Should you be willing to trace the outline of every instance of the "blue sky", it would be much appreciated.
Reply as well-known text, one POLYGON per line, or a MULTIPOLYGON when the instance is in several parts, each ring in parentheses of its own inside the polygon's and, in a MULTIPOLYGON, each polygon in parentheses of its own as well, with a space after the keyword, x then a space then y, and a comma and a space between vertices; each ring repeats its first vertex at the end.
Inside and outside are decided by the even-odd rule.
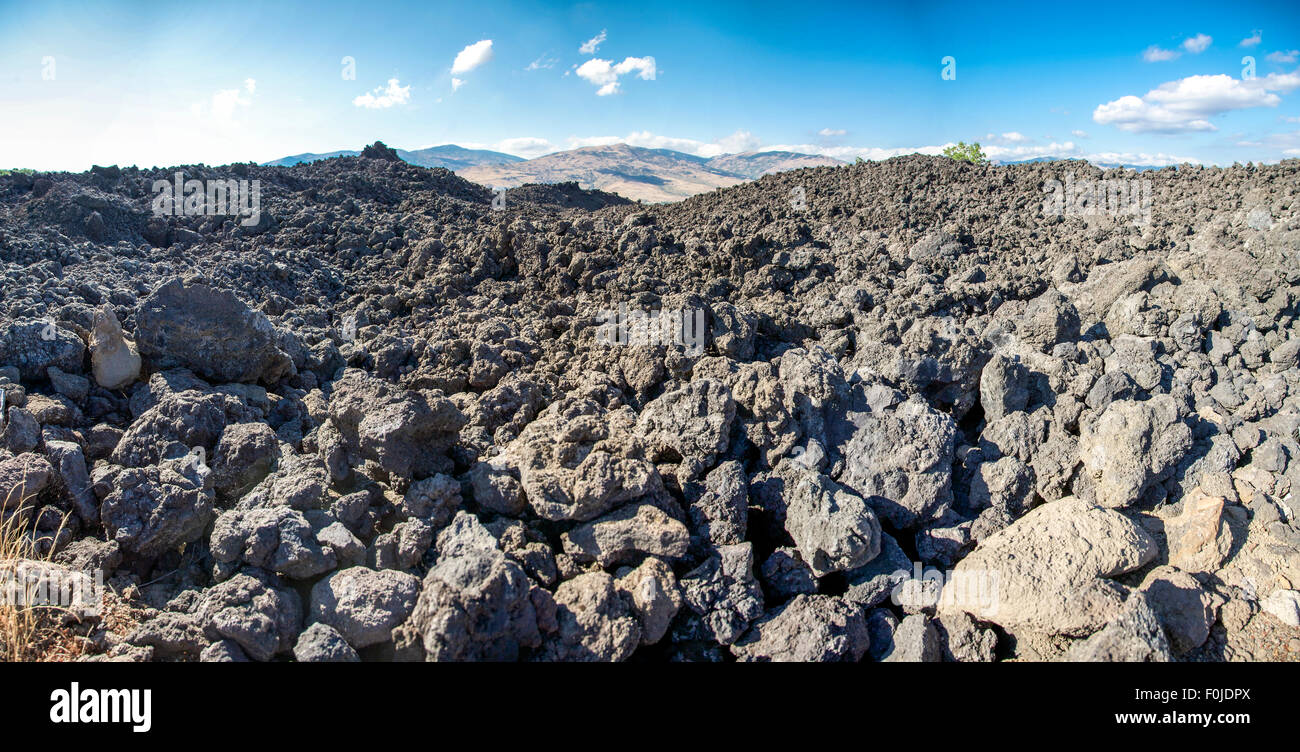
POLYGON ((786 148, 851 159, 936 150, 957 140, 980 141, 991 157, 1009 160, 1048 155, 1143 163, 1275 161, 1300 154, 1300 3, 1186 2, 1151 8, 1135 3, 910 4, 749 2, 434 2, 190 3, 186 2, 74 3, 0 0, 0 167, 83 170, 92 164, 159 165, 264 161, 301 152, 356 148, 378 139, 404 149, 447 143, 501 150, 529 157, 577 146, 617 142, 677 149, 705 156, 744 150, 786 148), (942 77, 948 55, 955 59, 955 80, 942 77), (1241 61, 1248 54, 1255 60, 1253 79, 1241 61), (344 58, 353 59, 355 78, 348 78, 344 58))

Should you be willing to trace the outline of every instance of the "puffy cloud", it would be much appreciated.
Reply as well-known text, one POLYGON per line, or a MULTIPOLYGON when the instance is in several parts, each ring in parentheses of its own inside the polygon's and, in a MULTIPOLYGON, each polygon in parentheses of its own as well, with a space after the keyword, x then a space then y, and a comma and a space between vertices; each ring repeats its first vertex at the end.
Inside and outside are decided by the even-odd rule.
POLYGON ((1193 54, 1199 54, 1209 47, 1212 42, 1212 37, 1199 33, 1195 36, 1187 39, 1182 43, 1182 47, 1189 52, 1193 54))
POLYGON ((1267 55, 1266 59, 1272 62, 1280 64, 1286 64, 1295 63, 1300 57, 1300 51, 1294 50, 1288 51, 1276 51, 1267 55))
POLYGON ((1262 40, 1261 31, 1255 30, 1250 37, 1245 38, 1239 43, 1242 48, 1251 48, 1259 44, 1262 40))
POLYGON ((1182 54, 1175 51, 1163 49, 1153 44, 1143 52, 1143 59, 1147 62, 1160 62, 1172 60, 1177 58, 1182 54))
POLYGON ((706 158, 727 154, 758 150, 762 144, 761 140, 748 131, 739 130, 727 136, 710 142, 693 139, 658 135, 647 131, 633 132, 624 137, 612 136, 580 137, 570 137, 568 141, 570 148, 578 148, 588 146, 605 146, 622 143, 645 148, 668 149, 706 158))
POLYGON ((451 70, 451 74, 462 74, 474 70, 492 59, 493 55, 492 40, 485 39, 467 46, 457 54, 453 62, 451 70))
POLYGON ((493 150, 527 158, 531 158, 555 151, 554 145, 545 138, 533 137, 516 137, 503 140, 492 146, 493 150))
POLYGON ((602 29, 599 34, 582 44, 579 49, 580 53, 586 55, 591 55, 595 53, 600 45, 606 40, 606 30, 602 29))
POLYGON ((609 60, 594 58, 585 62, 575 70, 576 74, 590 83, 599 87, 597 91, 597 96, 606 96, 618 93, 620 89, 619 77, 636 71, 638 77, 644 80, 655 80, 657 72, 654 57, 629 57, 616 64, 609 60))
POLYGON ((1142 97, 1127 95, 1098 106, 1092 115, 1096 123, 1113 125, 1121 130, 1134 133, 1180 133, 1218 130, 1207 118, 1229 111, 1264 106, 1276 106, 1282 99, 1269 90, 1289 91, 1300 84, 1300 76, 1271 74, 1263 78, 1246 81, 1235 79, 1225 74, 1193 76, 1162 84, 1142 97))
POLYGON ((387 83, 386 87, 382 86, 354 98, 353 102, 354 106, 372 109, 382 109, 405 104, 410 100, 410 86, 400 86, 398 78, 391 78, 387 83))
POLYGON ((251 95, 255 92, 256 82, 252 78, 246 79, 242 88, 225 89, 216 91, 208 101, 195 103, 190 108, 191 114, 208 121, 219 128, 228 128, 238 126, 235 117, 238 110, 252 106, 251 95), (244 93, 250 94, 245 98, 244 93))

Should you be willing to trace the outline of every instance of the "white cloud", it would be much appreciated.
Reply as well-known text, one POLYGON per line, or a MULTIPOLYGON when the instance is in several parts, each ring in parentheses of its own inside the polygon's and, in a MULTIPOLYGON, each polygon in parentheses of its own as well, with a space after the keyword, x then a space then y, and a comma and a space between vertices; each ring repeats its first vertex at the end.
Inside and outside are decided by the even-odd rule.
POLYGON ((1199 33, 1195 36, 1187 39, 1182 43, 1182 47, 1189 52, 1193 54, 1199 54, 1209 47, 1212 42, 1212 37, 1199 33))
POLYGON ((606 96, 618 93, 620 89, 619 77, 635 71, 638 77, 644 80, 655 80, 657 72, 655 58, 648 57, 627 57, 621 63, 615 64, 611 61, 598 58, 589 59, 575 70, 577 75, 592 84, 598 86, 597 96, 606 96))
POLYGON ((847 130, 839 129, 824 128, 817 133, 823 137, 841 137, 847 134, 847 130))
POLYGON ((1300 85, 1300 76, 1271 74, 1263 78, 1246 81, 1235 79, 1225 74, 1193 76, 1162 84, 1142 97, 1128 95, 1098 106, 1094 111, 1093 118, 1096 123, 1114 125, 1121 130, 1134 133, 1179 133, 1218 130, 1207 118, 1230 111, 1263 106, 1276 106, 1282 99, 1269 90, 1288 91, 1300 85))
POLYGON ((387 83, 386 87, 382 86, 354 98, 353 102, 354 106, 372 109, 382 109, 405 104, 410 100, 410 86, 400 86, 398 78, 391 78, 387 83))
MULTIPOLYGON (((633 132, 624 137, 613 136, 571 137, 567 139, 569 148, 577 148, 589 146, 605 146, 622 143, 644 148, 661 149, 668 149, 706 158, 727 154, 758 150, 762 145, 762 140, 747 131, 739 130, 729 135, 709 142, 693 139, 658 135, 647 131, 633 132)), ((763 150, 776 150, 770 148, 763 150)))
POLYGON ((983 146, 982 149, 987 157, 993 160, 1006 161, 1016 161, 1046 157, 1058 157, 1081 156, 1081 150, 1072 142, 1068 141, 1063 143, 1053 143, 1045 145, 1003 146, 994 145, 983 146))
POLYGON ((487 39, 468 45, 455 56, 451 70, 451 74, 463 74, 475 69, 489 61, 493 58, 492 40, 487 39))
POLYGON ((247 78, 244 83, 246 91, 250 94, 254 94, 256 89, 256 80, 252 78, 247 78))
POLYGON ((591 55, 595 53, 600 45, 606 40, 606 30, 602 29, 599 34, 582 44, 579 49, 580 53, 586 55, 591 55))
POLYGON ((1185 163, 1202 164, 1201 160, 1191 157, 1171 155, 1163 153, 1149 154, 1145 153, 1117 152, 1087 153, 1084 158, 1095 163, 1115 163, 1154 167, 1174 165, 1185 163))
POLYGON ((1088 138, 1089 134, 1085 131, 1076 129, 1071 131, 1071 135, 1077 138, 1088 138))
POLYGON ((1300 156, 1300 148, 1291 148, 1283 150, 1283 155, 1294 156, 1300 156))
POLYGON ((464 80, 459 78, 453 77, 451 80, 453 92, 457 91, 460 88, 465 84, 464 80))
POLYGON ((208 101, 191 104, 190 111, 194 116, 205 120, 220 128, 228 128, 238 126, 234 116, 240 108, 246 108, 252 105, 251 98, 243 96, 244 91, 251 95, 255 87, 254 79, 247 79, 243 88, 236 88, 219 90, 212 95, 208 101), (250 81, 253 85, 249 86, 250 81))
POLYGON ((1172 60, 1180 57, 1181 53, 1175 51, 1163 49, 1153 44, 1143 52, 1143 59, 1147 62, 1160 62, 1172 60))
POLYGON ((530 71, 542 69, 548 69, 553 68, 558 61, 554 58, 543 55, 530 63, 525 70, 530 71))
POLYGON ((1255 30, 1250 37, 1244 39, 1239 43, 1241 47, 1248 48, 1254 47, 1260 43, 1262 39, 1260 31, 1255 30))
POLYGON ((1294 50, 1288 51, 1276 51, 1267 55, 1265 59, 1275 63, 1284 64, 1295 63, 1300 57, 1300 51, 1294 50))
POLYGON ((531 158, 555 151, 554 145, 546 139, 537 137, 516 137, 503 140, 492 146, 494 150, 527 158, 531 158))

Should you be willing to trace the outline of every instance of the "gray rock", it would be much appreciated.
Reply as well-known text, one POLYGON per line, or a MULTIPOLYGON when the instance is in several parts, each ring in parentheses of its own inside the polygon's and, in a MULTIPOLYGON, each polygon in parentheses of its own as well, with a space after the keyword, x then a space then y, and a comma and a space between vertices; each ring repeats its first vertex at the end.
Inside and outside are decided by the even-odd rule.
POLYGON ((674 560, 685 555, 689 547, 689 533, 684 525, 651 504, 625 506, 591 522, 582 524, 561 536, 565 552, 579 562, 594 561, 603 568, 623 563, 633 563, 647 555, 674 560))
POLYGON ((82 372, 86 346, 79 337, 51 320, 13 321, 0 331, 0 363, 18 368, 22 380, 35 381, 46 378, 48 368, 54 366, 69 374, 82 372))
POLYGON ((863 566, 845 573, 848 587, 844 595, 845 599, 867 608, 878 605, 889 598, 894 589, 913 576, 913 563, 903 551, 894 538, 887 533, 881 533, 881 553, 867 564, 863 566))
POLYGON ((952 662, 994 662, 997 643, 997 634, 991 629, 983 628, 964 611, 939 615, 935 622, 939 634, 944 660, 952 662))
POLYGON ((55 391, 67 397, 75 402, 80 402, 87 397, 90 387, 89 380, 82 376, 68 373, 55 366, 48 366, 47 375, 55 391))
POLYGON ((1077 341, 1080 333, 1080 317, 1072 302, 1055 289, 1050 289, 1031 301, 1017 325, 1016 333, 1020 340, 1042 352, 1049 352, 1056 343, 1077 341))
POLYGON ((797 548, 782 547, 776 549, 763 563, 760 574, 764 591, 770 600, 776 602, 788 600, 799 594, 812 594, 817 592, 817 579, 811 568, 803 561, 797 548))
POLYGON ((45 443, 46 455, 53 466, 61 488, 72 502, 75 510, 82 520, 91 524, 99 522, 99 504, 94 495, 84 455, 79 445, 73 442, 49 440, 45 443))
POLYGON ((251 309, 230 291, 214 289, 202 282, 187 284, 179 279, 173 279, 159 287, 141 303, 136 315, 136 341, 140 354, 160 370, 180 366, 190 369, 200 376, 219 382, 261 382, 273 384, 295 372, 292 360, 278 345, 278 334, 265 315, 251 309))
POLYGON ((992 422, 1008 413, 1024 410, 1029 401, 1029 373, 1027 368, 1013 357, 995 353, 985 365, 980 377, 980 398, 987 422, 992 422))
POLYGON ((1169 395, 1158 395, 1145 402, 1119 401, 1111 403, 1095 423, 1082 428, 1079 447, 1081 460, 1096 482, 1097 503, 1112 508, 1127 507, 1139 499, 1150 484, 1162 481, 1172 473, 1178 462, 1192 446, 1191 429, 1180 420, 1178 407, 1169 395))
POLYGON ((357 653, 347 642, 339 632, 332 627, 319 622, 311 625, 301 633, 293 650, 294 658, 300 662, 359 662, 360 658, 357 653))
POLYGON ((737 544, 744 540, 747 532, 748 510, 748 479, 740 462, 728 461, 720 464, 706 475, 701 493, 690 505, 688 512, 692 534, 713 546, 737 544))
POLYGON ((898 624, 893 634, 893 650, 883 656, 880 660, 884 662, 940 662, 942 658, 942 649, 939 632, 934 623, 928 616, 921 614, 914 614, 906 617, 898 624))
POLYGON ((11 405, 8 409, 3 431, 0 435, 0 444, 11 453, 18 454, 34 451, 38 446, 41 440, 41 425, 29 410, 11 405))
POLYGON ((791 479, 785 527, 799 549, 803 559, 818 577, 834 572, 857 568, 874 559, 881 551, 881 527, 875 515, 862 498, 819 473, 806 471, 791 479))
POLYGON ((843 471, 835 479, 868 501, 880 519, 899 529, 912 529, 939 517, 952 503, 952 465, 957 428, 953 419, 926 406, 923 401, 910 400, 892 411, 866 414, 850 439, 838 449, 845 459, 843 471))
POLYGON ((111 490, 102 500, 100 514, 106 531, 126 551, 145 557, 156 557, 199 539, 213 518, 213 498, 209 470, 185 457, 145 467, 124 469, 112 476, 111 490))
POLYGON ((755 623, 745 635, 732 646, 732 651, 740 661, 775 662, 858 662, 867 651, 871 640, 861 608, 833 596, 817 595, 800 595, 755 623))
POLYGON ((1201 646, 1208 639, 1215 617, 1210 596, 1196 579, 1189 574, 1170 566, 1160 566, 1148 572, 1140 588, 1164 630, 1175 654, 1182 654, 1201 646))
POLYGON ((1169 642, 1155 612, 1144 593, 1136 591, 1125 604, 1122 611, 1102 629, 1090 637, 1071 646, 1063 659, 1073 662, 1170 662, 1173 658, 1169 642))
POLYGON ((753 554, 751 544, 747 543, 717 547, 717 553, 683 578, 681 582, 684 597, 689 608, 700 617, 706 630, 719 644, 726 645, 733 643, 748 629, 750 623, 762 615, 764 606, 761 588, 753 573, 753 554))
POLYGON ((591 572, 561 583, 555 594, 557 633, 545 640, 538 658, 545 661, 582 662, 616 662, 628 659, 642 641, 641 627, 629 598, 619 592, 611 575, 601 572, 591 572))
POLYGON ((269 425, 259 422, 228 424, 223 430, 214 450, 212 463, 214 488, 218 498, 225 500, 236 500, 263 480, 272 470, 280 457, 279 439, 269 425))
POLYGON ((638 420, 638 431, 651 446, 670 450, 680 457, 711 464, 716 456, 724 452, 728 444, 731 424, 735 415, 736 406, 728 388, 720 382, 710 379, 698 379, 679 389, 667 392, 645 406, 638 420))
POLYGON ((241 563, 275 572, 293 579, 304 580, 332 570, 337 566, 337 558, 332 548, 322 546, 314 534, 310 524, 301 512, 281 506, 246 510, 230 510, 218 517, 209 540, 209 546, 214 560, 224 563, 241 563))
POLYGON ((660 559, 647 558, 638 568, 620 570, 614 586, 628 597, 641 628, 641 644, 648 645, 657 643, 667 632, 672 621, 684 603, 676 578, 671 568, 660 559))
POLYGON ((399 627, 401 641, 413 641, 424 659, 430 661, 515 661, 524 649, 537 647, 541 641, 537 613, 531 593, 533 588, 522 567, 495 550, 470 549, 460 556, 439 556, 437 564, 426 576, 414 610, 408 622, 399 627))
POLYGON ((466 418, 453 403, 436 390, 404 390, 356 369, 348 369, 342 379, 335 382, 329 405, 329 418, 343 437, 354 468, 364 460, 372 460, 385 471, 400 478, 429 475, 452 470, 452 464, 445 452, 453 445, 466 418))
POLYGON ((295 591, 272 586, 248 574, 238 574, 230 579, 203 591, 192 612, 210 640, 228 639, 238 644, 249 657, 258 661, 268 661, 277 655, 291 650, 302 627, 303 614, 301 600, 295 591))
POLYGON ((420 588, 420 581, 412 575, 392 570, 372 570, 360 566, 335 572, 312 587, 310 611, 313 620, 334 627, 353 648, 359 649, 390 641, 392 630, 406 620, 415 607, 420 588))

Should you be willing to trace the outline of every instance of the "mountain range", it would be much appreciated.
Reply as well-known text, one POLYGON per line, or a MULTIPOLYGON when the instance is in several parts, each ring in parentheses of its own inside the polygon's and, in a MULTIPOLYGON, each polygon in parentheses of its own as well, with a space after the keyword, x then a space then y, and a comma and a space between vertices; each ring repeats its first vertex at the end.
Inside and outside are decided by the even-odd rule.
MULTIPOLYGON (((409 163, 427 167, 444 167, 471 181, 492 187, 513 187, 529 183, 552 183, 576 181, 584 188, 592 188, 651 203, 677 201, 696 194, 753 180, 770 173, 806 167, 845 164, 833 158, 782 151, 729 154, 706 158, 667 149, 653 149, 620 144, 583 147, 526 160, 510 154, 445 145, 412 151, 396 149, 398 156, 409 163)), ((307 153, 282 158, 265 164, 285 166, 342 156, 356 156, 359 151, 338 151, 325 153, 307 153)))
MULTIPOLYGON (((408 163, 425 167, 441 167, 455 171, 483 164, 503 164, 524 161, 523 158, 505 153, 487 150, 470 149, 450 144, 414 150, 395 149, 400 158, 408 163)), ((290 156, 264 163, 267 166, 290 166, 301 163, 346 156, 357 156, 361 152, 357 150, 342 150, 325 153, 306 153, 290 156)))

